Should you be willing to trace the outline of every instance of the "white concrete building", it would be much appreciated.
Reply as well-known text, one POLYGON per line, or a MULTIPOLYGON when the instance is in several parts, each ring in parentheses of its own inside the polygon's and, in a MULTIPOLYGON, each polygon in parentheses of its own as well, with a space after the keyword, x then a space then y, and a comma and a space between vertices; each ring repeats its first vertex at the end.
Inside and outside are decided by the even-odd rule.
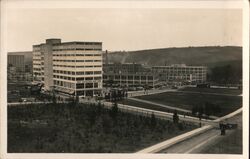
POLYGON ((59 94, 63 94, 67 96, 87 96, 100 95, 102 90, 102 42, 61 42, 61 39, 47 39, 45 44, 35 45, 33 47, 33 62, 34 82, 44 83, 44 89, 50 91, 55 90, 59 94))

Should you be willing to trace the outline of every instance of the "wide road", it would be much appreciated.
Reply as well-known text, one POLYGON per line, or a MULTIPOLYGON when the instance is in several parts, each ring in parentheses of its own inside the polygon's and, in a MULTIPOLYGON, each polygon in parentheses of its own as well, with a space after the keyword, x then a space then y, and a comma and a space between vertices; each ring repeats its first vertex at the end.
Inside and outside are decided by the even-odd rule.
MULTIPOLYGON (((219 128, 214 128, 201 134, 193 137, 189 139, 174 145, 158 153, 199 153, 208 146, 218 142, 223 138, 224 138, 228 135, 234 132, 236 130, 226 130, 226 136, 222 136, 221 137, 219 128)), ((226 119, 226 123, 238 124, 238 129, 242 129, 242 114, 240 114, 228 119, 226 119)))

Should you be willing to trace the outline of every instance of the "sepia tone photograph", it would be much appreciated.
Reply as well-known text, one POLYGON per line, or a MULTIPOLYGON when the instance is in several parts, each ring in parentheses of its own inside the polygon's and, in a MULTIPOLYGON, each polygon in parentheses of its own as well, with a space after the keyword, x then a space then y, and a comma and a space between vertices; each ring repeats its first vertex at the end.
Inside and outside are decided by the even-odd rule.
POLYGON ((144 7, 130 5, 110 7, 105 5, 85 7, 45 7, 36 2, 34 7, 22 5, 15 1, 6 4, 4 9, 5 17, 6 77, 7 81, 6 104, 6 148, 8 154, 22 153, 45 154, 57 153, 98 154, 159 154, 163 155, 178 154, 204 154, 243 155, 243 111, 243 90, 245 86, 243 80, 243 7, 210 7, 206 8, 180 7, 169 7, 145 5, 144 7))

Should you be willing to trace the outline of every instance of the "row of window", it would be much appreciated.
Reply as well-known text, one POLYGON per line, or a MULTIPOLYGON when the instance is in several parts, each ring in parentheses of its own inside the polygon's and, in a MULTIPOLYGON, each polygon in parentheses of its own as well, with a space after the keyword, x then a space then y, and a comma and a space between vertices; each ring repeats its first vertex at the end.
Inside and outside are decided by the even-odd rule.
POLYGON ((86 71, 82 72, 76 72, 76 75, 91 75, 102 74, 102 71, 86 71))
POLYGON ((103 66, 99 65, 93 65, 95 66, 92 65, 90 66, 76 66, 76 68, 94 68, 92 67, 97 68, 101 68, 103 66))
POLYGON ((75 89, 75 83, 73 83, 62 81, 54 80, 54 85, 57 86, 62 86, 63 87, 75 89))
POLYGON ((76 88, 78 89, 89 88, 98 88, 98 83, 82 83, 80 84, 76 84, 76 88))
POLYGON ((206 72, 194 71, 190 72, 192 71, 186 72, 176 72, 170 71, 172 72, 159 72, 160 74, 173 75, 184 75, 197 74, 206 74, 206 72))
POLYGON ((101 65, 93 65, 87 66, 89 65, 85 66, 81 66, 69 65, 59 65, 53 64, 54 67, 61 67, 74 68, 100 68, 103 66, 101 65))
POLYGON ((39 54, 34 54, 33 52, 33 57, 40 57, 41 56, 40 52, 39 54))
POLYGON ((165 71, 174 70, 206 70, 206 68, 154 68, 152 69, 158 71, 162 71, 167 70, 165 71))
POLYGON ((86 83, 76 84, 76 85, 73 83, 62 81, 54 80, 54 84, 55 86, 59 86, 69 88, 75 89, 76 86, 76 89, 93 88, 98 88, 98 83, 86 83))
POLYGON ((68 74, 69 75, 75 75, 75 72, 71 71, 67 71, 57 70, 53 70, 53 73, 68 74))
POLYGON ((108 76, 104 75, 103 78, 106 79, 121 80, 153 80, 155 79, 151 76, 122 76, 124 75, 120 76, 108 76))
POLYGON ((102 54, 90 54, 84 53, 78 54, 80 53, 76 54, 71 54, 67 53, 69 54, 53 54, 53 56, 64 56, 62 57, 71 56, 102 56, 102 54))
POLYGON ((77 72, 69 71, 57 70, 53 70, 53 73, 63 74, 70 75, 91 75, 95 74, 94 75, 103 73, 100 71, 89 71, 77 72))
POLYGON ((99 77, 73 77, 67 76, 53 75, 53 78, 61 79, 75 81, 75 80, 78 81, 87 81, 100 80, 103 78, 99 77))
MULTIPOLYGON (((177 77, 184 76, 189 76, 191 75, 179 74, 166 74, 167 78, 169 76, 175 77, 176 75, 177 77)), ((195 76, 205 76, 207 74, 190 74, 194 77, 195 76)))
POLYGON ((101 62, 101 60, 60 60, 54 59, 53 62, 101 62))
POLYGON ((204 69, 179 69, 177 70, 154 70, 152 71, 159 72, 203 72, 208 70, 204 69))
POLYGON ((33 59, 33 62, 38 61, 38 62, 42 60, 40 59, 33 59))
MULTIPOLYGON (((126 84, 139 84, 143 85, 147 84, 152 85, 155 83, 152 81, 129 81, 123 80, 125 81, 114 81, 114 83, 119 84, 119 83, 126 84)), ((108 82, 107 81, 103 84, 106 85, 108 82)))
POLYGON ((102 51, 102 49, 100 48, 65 48, 61 49, 53 49, 53 51, 59 51, 72 50, 78 50, 91 51, 91 50, 98 51, 102 51))
POLYGON ((40 71, 42 69, 38 68, 34 68, 33 66, 33 71, 40 71))
POLYGON ((77 77, 76 80, 79 81, 83 81, 86 80, 84 81, 97 80, 101 80, 102 79, 101 75, 100 77, 77 77))

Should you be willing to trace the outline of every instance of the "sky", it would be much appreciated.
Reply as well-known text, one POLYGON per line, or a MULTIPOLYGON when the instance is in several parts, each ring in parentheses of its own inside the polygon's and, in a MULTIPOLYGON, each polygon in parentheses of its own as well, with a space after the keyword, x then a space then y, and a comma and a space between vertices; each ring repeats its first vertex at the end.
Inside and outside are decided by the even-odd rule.
POLYGON ((103 42, 103 50, 116 51, 127 50, 125 51, 173 47, 204 46, 242 46, 242 10, 238 9, 187 9, 155 8, 91 8, 74 9, 70 8, 62 9, 63 8, 53 9, 42 8, 44 9, 11 8, 7 10, 7 48, 8 52, 17 51, 31 51, 34 44, 44 43, 47 38, 61 38, 62 42, 73 41, 94 41, 103 42))

